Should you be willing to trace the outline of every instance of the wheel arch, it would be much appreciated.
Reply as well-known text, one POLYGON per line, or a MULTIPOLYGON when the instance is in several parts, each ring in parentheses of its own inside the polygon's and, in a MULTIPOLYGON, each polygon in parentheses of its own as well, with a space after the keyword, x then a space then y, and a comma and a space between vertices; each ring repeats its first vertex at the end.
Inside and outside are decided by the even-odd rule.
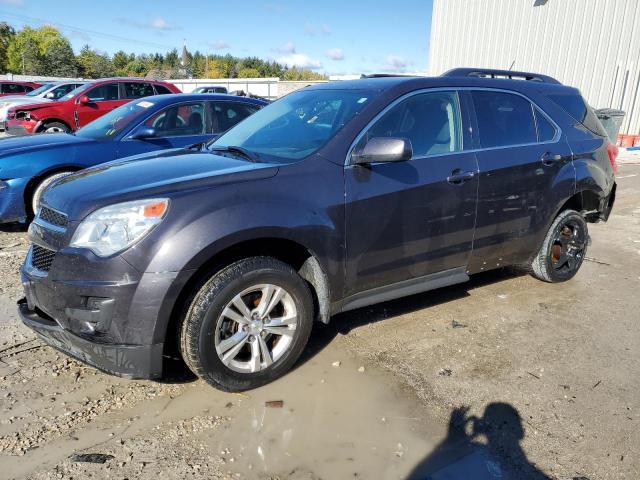
POLYGON ((81 166, 72 164, 65 164, 63 165, 58 165, 39 172, 30 179, 25 186, 23 193, 23 200, 25 208, 25 213, 26 211, 28 216, 30 214, 32 215, 36 212, 31 212, 31 197, 42 180, 51 175, 67 171, 75 172, 85 168, 81 166))
POLYGON ((189 270, 189 276, 182 281, 178 292, 171 296, 176 299, 170 308, 171 312, 164 326, 158 325, 154 337, 165 344, 165 355, 170 357, 179 354, 178 343, 179 328, 189 305, 195 294, 212 274, 241 259, 256 256, 269 256, 286 263, 296 270, 309 285, 313 299, 315 320, 327 324, 330 318, 330 293, 328 277, 317 256, 308 248, 304 245, 291 239, 276 237, 263 237, 245 240, 227 247, 210 255, 194 270, 189 270))
POLYGON ((52 122, 56 122, 64 124, 68 129, 69 127, 69 131, 73 131, 75 130, 72 125, 71 125, 66 121, 60 118, 55 117, 57 118, 48 118, 41 121, 40 125, 35 133, 39 133, 43 132, 47 124, 51 123, 52 122))

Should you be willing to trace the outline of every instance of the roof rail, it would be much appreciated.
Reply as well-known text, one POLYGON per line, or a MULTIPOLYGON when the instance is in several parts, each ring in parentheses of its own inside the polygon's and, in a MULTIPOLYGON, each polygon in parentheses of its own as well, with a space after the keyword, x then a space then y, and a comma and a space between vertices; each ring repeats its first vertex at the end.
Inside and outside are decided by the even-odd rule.
POLYGON ((402 74, 386 73, 375 73, 373 74, 362 74, 360 78, 362 79, 369 78, 387 78, 392 77, 390 78, 399 77, 413 77, 413 75, 402 74))
POLYGON ((456 68, 443 73, 442 76, 451 77, 468 77, 491 78, 495 78, 518 79, 537 82, 555 84, 560 84, 560 82, 552 77, 536 73, 494 69, 474 68, 456 68))

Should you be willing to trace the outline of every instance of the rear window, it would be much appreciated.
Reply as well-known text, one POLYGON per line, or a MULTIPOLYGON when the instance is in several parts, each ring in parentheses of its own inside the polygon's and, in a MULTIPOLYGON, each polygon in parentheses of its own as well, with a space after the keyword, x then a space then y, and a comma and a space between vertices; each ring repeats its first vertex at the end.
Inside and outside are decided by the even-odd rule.
POLYGON ((538 140, 532 105, 528 100, 517 95, 503 92, 473 91, 472 96, 477 118, 480 141, 482 148, 490 148, 534 143, 538 140))
POLYGON ((128 82, 124 82, 125 94, 125 98, 132 99, 155 95, 154 94, 153 86, 149 83, 128 82))
POLYGON ((547 142, 553 140, 556 134, 556 129, 546 117, 540 112, 536 110, 535 114, 536 116, 536 121, 538 132, 538 140, 541 142, 547 142))
POLYGON ((154 84, 157 94, 172 94, 173 92, 168 88, 162 85, 156 84, 155 85, 154 84))
POLYGON ((548 95, 549 98, 567 112, 572 117, 592 132, 602 136, 607 136, 607 134, 592 108, 586 104, 581 95, 569 93, 571 94, 556 94, 548 95))

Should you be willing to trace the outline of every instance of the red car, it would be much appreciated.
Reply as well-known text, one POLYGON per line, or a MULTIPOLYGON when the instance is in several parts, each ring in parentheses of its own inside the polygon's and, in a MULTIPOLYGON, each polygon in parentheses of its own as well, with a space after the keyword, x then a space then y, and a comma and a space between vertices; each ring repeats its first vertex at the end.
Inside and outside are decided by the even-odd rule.
POLYGON ((37 133, 72 132, 116 108, 134 99, 159 94, 182 93, 174 84, 158 81, 138 78, 134 79, 113 78, 94 81, 77 88, 55 102, 16 106, 8 111, 6 127, 6 132, 11 135, 25 135, 37 133))
POLYGON ((0 97, 4 96, 13 95, 23 95, 41 86, 39 83, 31 82, 12 81, 0 80, 0 97))

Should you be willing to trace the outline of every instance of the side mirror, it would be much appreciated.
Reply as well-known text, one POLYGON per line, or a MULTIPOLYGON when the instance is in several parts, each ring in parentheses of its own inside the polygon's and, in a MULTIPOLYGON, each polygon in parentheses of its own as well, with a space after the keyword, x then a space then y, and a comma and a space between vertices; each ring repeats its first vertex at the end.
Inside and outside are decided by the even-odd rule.
POLYGON ((82 97, 81 95, 79 102, 84 105, 91 103, 91 101, 87 95, 83 95, 82 97))
POLYGON ((52 92, 48 92, 48 93, 44 95, 44 98, 49 99, 54 99, 55 97, 54 93, 52 92))
POLYGON ((130 137, 131 139, 142 140, 155 137, 156 135, 156 131, 154 127, 148 126, 142 126, 135 131, 130 137))
POLYGON ((397 162, 410 160, 413 154, 412 147, 410 140, 404 138, 384 137, 374 137, 367 142, 362 150, 352 153, 352 159, 354 164, 366 164, 384 162, 397 162))

